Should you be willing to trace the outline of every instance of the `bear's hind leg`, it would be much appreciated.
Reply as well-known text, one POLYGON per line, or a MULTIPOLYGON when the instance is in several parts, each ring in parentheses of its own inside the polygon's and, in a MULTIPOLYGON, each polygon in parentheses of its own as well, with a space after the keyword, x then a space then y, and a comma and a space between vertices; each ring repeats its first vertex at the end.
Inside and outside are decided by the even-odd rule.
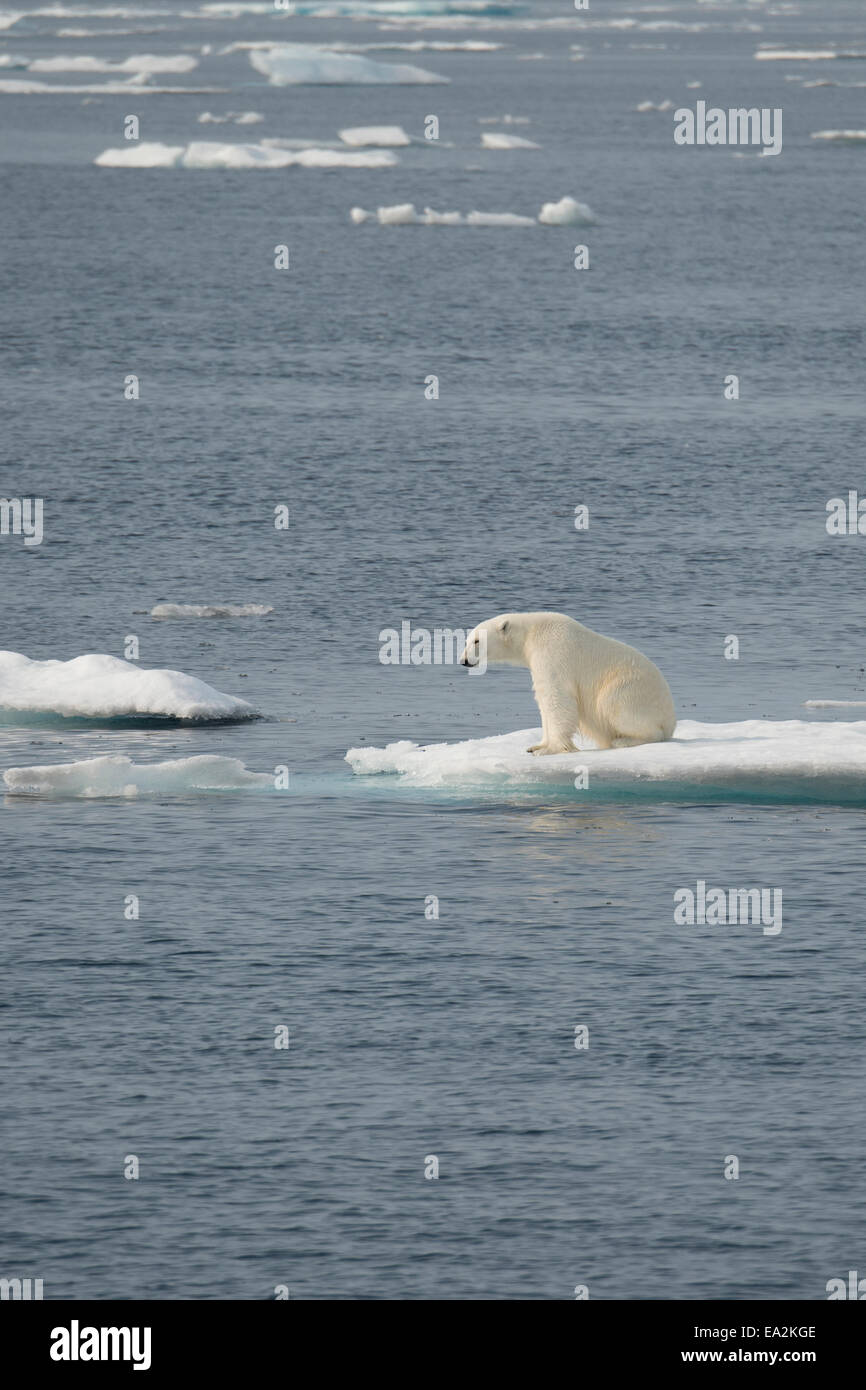
POLYGON ((663 720, 654 709, 640 709, 640 692, 621 685, 606 690, 598 700, 598 714, 605 728, 607 739, 606 747, 623 748, 664 741, 672 735, 665 726, 663 720))

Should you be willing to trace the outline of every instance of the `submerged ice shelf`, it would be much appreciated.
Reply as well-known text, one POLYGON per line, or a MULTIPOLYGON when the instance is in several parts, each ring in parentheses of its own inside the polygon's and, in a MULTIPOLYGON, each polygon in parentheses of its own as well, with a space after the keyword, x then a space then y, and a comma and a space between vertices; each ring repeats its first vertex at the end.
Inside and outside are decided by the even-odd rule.
POLYGON ((3 775, 8 794, 91 798, 106 797, 134 798, 140 795, 180 794, 274 788, 274 779, 271 775, 249 771, 239 759, 216 755, 201 755, 155 763, 135 764, 128 756, 108 755, 61 764, 9 768, 3 775))

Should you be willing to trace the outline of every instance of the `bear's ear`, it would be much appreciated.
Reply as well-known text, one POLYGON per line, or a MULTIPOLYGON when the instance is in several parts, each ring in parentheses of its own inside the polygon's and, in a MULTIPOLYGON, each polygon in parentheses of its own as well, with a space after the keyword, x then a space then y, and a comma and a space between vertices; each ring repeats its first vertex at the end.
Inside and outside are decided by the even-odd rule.
POLYGON ((507 633, 510 625, 508 620, 504 618, 498 625, 498 631, 503 634, 507 633))

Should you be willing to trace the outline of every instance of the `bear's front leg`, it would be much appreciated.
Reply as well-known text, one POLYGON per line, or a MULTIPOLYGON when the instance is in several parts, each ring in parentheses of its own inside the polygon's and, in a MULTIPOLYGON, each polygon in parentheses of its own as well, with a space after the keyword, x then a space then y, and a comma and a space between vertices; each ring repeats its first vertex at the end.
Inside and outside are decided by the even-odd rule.
POLYGON ((572 742, 572 733, 578 725, 577 711, 571 699, 563 696, 557 687, 557 683, 546 673, 533 671, 533 691, 542 719, 542 742, 532 746, 526 751, 540 756, 579 751, 572 742))
POLYGON ((581 751, 573 743, 571 739, 556 743, 543 743, 532 746, 526 751, 536 755, 548 755, 581 751))
POLYGON ((535 754, 543 753, 547 749, 548 735, 548 729, 547 716, 544 708, 538 698, 537 692, 534 688, 534 692, 542 719, 542 741, 535 745, 530 746, 527 750, 528 753, 535 754))

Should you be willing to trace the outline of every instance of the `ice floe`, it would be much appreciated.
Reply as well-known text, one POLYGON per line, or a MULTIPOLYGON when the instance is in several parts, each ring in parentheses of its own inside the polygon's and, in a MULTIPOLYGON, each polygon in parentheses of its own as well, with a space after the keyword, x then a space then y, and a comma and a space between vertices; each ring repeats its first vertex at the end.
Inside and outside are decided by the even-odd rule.
POLYGON ((176 720, 213 721, 255 718, 259 712, 248 702, 218 690, 199 679, 178 670, 141 667, 132 662, 106 654, 85 654, 71 660, 32 660, 23 654, 0 650, 0 721, 9 723, 9 716, 52 716, 93 719, 168 718, 176 720))
POLYGON ((261 113, 254 111, 235 112, 231 111, 221 115, 206 111, 199 114, 197 123, 206 124, 223 124, 232 123, 240 125, 256 124, 264 121, 266 117, 261 113))
POLYGON ((94 161, 98 166, 120 168, 167 167, 178 166, 189 169, 276 170, 294 166, 321 170, 344 169, 386 169, 397 164, 397 156, 390 150, 352 150, 341 148, 309 147, 295 150, 282 148, 275 142, 265 141, 255 144, 196 141, 184 146, 168 146, 154 141, 106 149, 94 161))
POLYGON ((150 612, 150 617, 178 619, 195 618, 225 618, 265 616, 273 612, 273 606, 260 604, 179 604, 163 603, 153 607, 150 612))
POLYGON ((386 774, 397 777, 399 784, 428 788, 571 788, 576 796, 591 796, 594 791, 699 797, 713 792, 787 799, 866 801, 866 722, 752 720, 715 724, 684 720, 677 725, 673 740, 625 749, 601 751, 588 747, 574 753, 537 757, 525 751, 541 737, 539 728, 454 743, 419 745, 405 740, 380 748, 351 748, 345 756, 356 775, 386 774))
POLYGON ((132 56, 118 63, 87 55, 77 55, 59 56, 34 60, 29 66, 29 71, 36 73, 50 73, 57 72, 163 74, 174 73, 187 73, 197 68, 198 60, 190 55, 163 55, 141 54, 132 56))
POLYGON ((829 142, 853 144, 861 144, 866 141, 866 130, 848 129, 837 130, 830 129, 811 133, 811 139, 829 142))
POLYGON ((355 147, 374 146, 391 147, 406 146, 411 143, 410 138, 401 126, 381 126, 347 127, 338 132, 340 138, 344 144, 355 147))
POLYGON ((381 63, 357 54, 337 52, 310 44, 288 44, 250 51, 249 59, 253 67, 273 85, 349 85, 386 84, 409 85, 447 83, 449 79, 423 69, 403 64, 381 63))
POLYGON ((583 223, 593 223, 596 219, 592 209, 586 204, 580 202, 569 196, 565 196, 557 202, 548 202, 543 205, 537 220, 544 225, 575 225, 583 223))
POLYGON ((544 204, 537 219, 512 212, 496 212, 470 211, 465 217, 458 211, 438 212, 428 206, 420 215, 413 203, 380 206, 375 213, 358 206, 350 209, 351 222, 359 225, 375 219, 381 226, 453 226, 526 228, 540 225, 561 226, 595 222, 595 215, 587 205, 567 196, 558 201, 544 204))
POLYGON ((754 55, 755 59, 766 61, 820 61, 840 59, 866 59, 866 51, 827 48, 810 50, 802 49, 778 49, 767 48, 757 50, 754 55))
POLYGON ((534 149, 541 148, 537 143, 523 137, 503 132, 485 132, 481 135, 481 143, 484 148, 496 150, 534 149))

